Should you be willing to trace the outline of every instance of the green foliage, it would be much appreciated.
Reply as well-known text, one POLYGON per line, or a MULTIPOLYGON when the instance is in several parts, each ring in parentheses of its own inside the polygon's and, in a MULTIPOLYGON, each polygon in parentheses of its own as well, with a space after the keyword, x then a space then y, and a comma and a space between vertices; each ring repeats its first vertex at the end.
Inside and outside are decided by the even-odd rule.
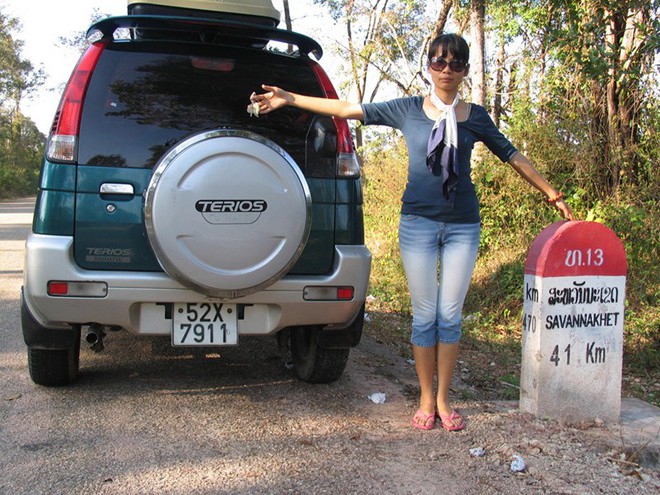
POLYGON ((29 61, 23 59, 20 52, 22 44, 14 39, 11 33, 18 27, 17 20, 4 17, 0 12, 0 198, 36 193, 40 161, 44 138, 31 120, 23 116, 20 111, 20 104, 23 97, 33 91, 42 83, 43 75, 40 71, 35 71, 29 61))
POLYGON ((656 199, 643 200, 646 194, 638 195, 632 188, 629 195, 622 195, 605 204, 598 204, 594 211, 603 221, 615 231, 623 242, 628 260, 626 328, 625 334, 629 352, 629 364, 647 370, 660 368, 660 273, 657 268, 657 263, 660 252, 660 224, 657 220, 660 214, 660 205, 656 199))
POLYGON ((30 62, 21 57, 22 41, 15 39, 12 34, 20 27, 16 19, 6 17, 0 11, 0 105, 3 109, 16 111, 19 107, 21 99, 32 92, 43 83, 44 77, 43 72, 34 68, 30 62))
POLYGON ((32 121, 19 115, 12 116, 0 115, 0 198, 14 197, 24 195, 31 195, 36 194, 37 189, 41 156, 43 150, 44 136, 38 130, 32 121))
MULTIPOLYGON (((660 368, 660 273, 657 269, 657 260, 660 254, 660 205, 657 199, 658 185, 652 181, 642 185, 630 185, 626 191, 612 197, 603 197, 586 177, 570 175, 570 166, 556 156, 568 156, 574 151, 572 143, 561 146, 561 141, 553 141, 546 128, 533 126, 533 122, 524 129, 529 147, 545 176, 568 191, 568 201, 579 219, 602 222, 614 231, 624 244, 628 260, 627 300, 625 330, 625 361, 627 366, 652 374, 660 368)), ((524 264, 531 241, 547 226, 560 219, 555 209, 548 206, 540 194, 525 182, 508 166, 493 158, 488 157, 473 168, 473 178, 480 198, 482 219, 482 233, 480 253, 464 312, 470 320, 466 327, 470 337, 483 346, 485 342, 496 343, 507 348, 520 343, 524 264)), ((407 160, 402 140, 391 136, 386 141, 365 150, 365 226, 367 243, 373 254, 371 293, 376 299, 369 309, 385 313, 410 314, 409 298, 404 273, 400 262, 397 233, 400 199, 405 183, 407 160)), ((408 339, 407 329, 402 329, 401 340, 408 339)), ((522 133, 523 129, 513 125, 514 133, 522 133)))
POLYGON ((372 142, 367 152, 368 158, 364 165, 365 228, 367 244, 373 255, 372 265, 371 292, 376 299, 378 309, 390 312, 410 313, 410 302, 407 296, 407 286, 398 248, 398 227, 400 207, 400 200, 406 180, 407 160, 405 145, 401 140, 394 139, 394 145, 386 148, 379 147, 377 142, 372 142))
POLYGON ((326 7, 331 17, 346 33, 347 39, 336 47, 345 64, 343 70, 348 75, 346 84, 341 85, 356 91, 361 101, 373 101, 377 94, 392 88, 407 94, 422 87, 420 52, 432 28, 433 21, 428 15, 428 3, 422 0, 397 0, 393 1, 373 0, 358 2, 354 0, 314 0, 315 3, 326 7))

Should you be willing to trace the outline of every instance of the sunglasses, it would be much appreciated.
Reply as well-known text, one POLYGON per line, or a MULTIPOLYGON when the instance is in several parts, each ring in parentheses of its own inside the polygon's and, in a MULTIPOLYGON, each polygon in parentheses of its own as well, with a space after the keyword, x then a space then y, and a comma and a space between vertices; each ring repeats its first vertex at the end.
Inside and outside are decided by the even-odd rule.
POLYGON ((443 58, 439 57, 432 57, 429 64, 431 68, 436 71, 441 71, 445 69, 448 65, 451 71, 456 72, 461 72, 465 70, 467 66, 467 62, 457 59, 451 60, 449 62, 443 58))

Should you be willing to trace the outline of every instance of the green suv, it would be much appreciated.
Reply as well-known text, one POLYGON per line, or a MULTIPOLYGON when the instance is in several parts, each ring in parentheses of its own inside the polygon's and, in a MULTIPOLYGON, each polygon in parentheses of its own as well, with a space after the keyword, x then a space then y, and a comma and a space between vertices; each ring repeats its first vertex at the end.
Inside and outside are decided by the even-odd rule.
POLYGON ((360 342, 371 257, 364 243, 361 182, 349 128, 345 122, 289 108, 262 117, 247 111, 252 93, 260 91, 262 83, 279 85, 300 93, 336 99, 336 92, 322 67, 309 56, 321 57, 321 46, 306 36, 278 29, 260 19, 180 10, 130 11, 128 16, 107 18, 91 26, 88 33, 92 41, 74 69, 54 119, 44 157, 32 231, 28 238, 21 306, 23 331, 32 381, 42 385, 65 385, 78 375, 81 340, 100 351, 106 331, 123 329, 138 335, 171 336, 171 345, 200 347, 238 344, 241 336, 277 336, 279 343, 291 351, 295 372, 303 381, 332 382, 342 375, 351 348, 360 342))

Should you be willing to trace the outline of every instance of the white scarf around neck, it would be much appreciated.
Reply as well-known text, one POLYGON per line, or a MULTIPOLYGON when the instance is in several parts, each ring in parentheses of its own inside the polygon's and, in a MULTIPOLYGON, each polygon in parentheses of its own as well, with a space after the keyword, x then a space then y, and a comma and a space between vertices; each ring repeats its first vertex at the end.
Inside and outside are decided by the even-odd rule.
POLYGON ((459 99, 458 93, 455 97, 454 101, 449 105, 446 104, 438 97, 433 89, 431 89, 430 96, 431 101, 433 104, 441 113, 434 125, 434 130, 438 127, 441 121, 444 119, 446 120, 444 137, 443 141, 446 146, 452 146, 457 148, 458 144, 458 136, 457 119, 455 111, 455 107, 458 105, 459 99))
POLYGON ((456 195, 456 190, 459 178, 458 153, 458 128, 455 108, 459 101, 458 94, 451 105, 445 105, 433 90, 430 95, 431 102, 441 113, 430 133, 427 149, 427 157, 426 164, 432 174, 441 178, 443 196, 447 199, 453 208, 456 195))

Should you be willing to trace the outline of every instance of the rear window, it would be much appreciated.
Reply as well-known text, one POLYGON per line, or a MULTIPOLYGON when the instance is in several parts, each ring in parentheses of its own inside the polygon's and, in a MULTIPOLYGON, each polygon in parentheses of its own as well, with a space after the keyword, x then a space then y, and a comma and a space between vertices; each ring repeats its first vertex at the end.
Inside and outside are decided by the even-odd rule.
POLYGON ((289 108, 258 118, 249 116, 246 110, 252 91, 260 92, 262 83, 272 84, 305 94, 322 96, 322 90, 306 60, 266 51, 180 43, 154 42, 113 43, 104 51, 93 74, 85 101, 81 125, 78 154, 79 164, 142 168, 152 168, 167 149, 190 134, 204 130, 222 128, 250 130, 270 139, 286 150, 301 167, 305 162, 305 140, 313 120, 313 115, 289 108))

